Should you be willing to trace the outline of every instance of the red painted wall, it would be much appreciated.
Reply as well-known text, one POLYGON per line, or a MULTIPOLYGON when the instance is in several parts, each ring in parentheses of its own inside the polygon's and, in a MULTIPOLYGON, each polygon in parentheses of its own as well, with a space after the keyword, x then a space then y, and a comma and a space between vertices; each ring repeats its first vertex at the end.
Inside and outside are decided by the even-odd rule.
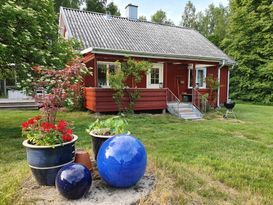
POLYGON ((93 59, 92 61, 90 61, 86 63, 86 67, 90 68, 90 69, 92 73, 92 74, 85 77, 84 82, 86 87, 93 87, 95 86, 94 71, 95 67, 94 69, 94 61, 93 59), (93 69, 91 69, 92 67, 93 69))
POLYGON ((187 65, 182 64, 178 64, 166 63, 165 67, 164 68, 165 70, 164 75, 165 73, 164 83, 164 87, 166 87, 170 89, 176 96, 181 96, 181 94, 186 92, 189 93, 188 84, 188 70, 187 65))
POLYGON ((227 96, 228 80, 228 67, 226 66, 221 69, 220 78, 220 104, 222 104, 227 101, 227 96))

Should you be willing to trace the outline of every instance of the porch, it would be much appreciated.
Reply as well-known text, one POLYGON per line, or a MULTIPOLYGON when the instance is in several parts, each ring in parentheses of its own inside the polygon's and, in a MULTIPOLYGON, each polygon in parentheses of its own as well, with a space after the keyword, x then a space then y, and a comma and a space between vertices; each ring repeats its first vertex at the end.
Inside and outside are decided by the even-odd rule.
MULTIPOLYGON (((140 98, 136 102, 134 109, 135 111, 142 110, 165 110, 167 107, 167 103, 166 99, 167 95, 167 89, 164 88, 160 89, 135 88, 134 88, 125 88, 124 91, 124 96, 122 100, 122 110, 128 109, 131 100, 129 94, 137 90, 138 90, 140 94, 140 98)), ((85 87, 84 91, 85 97, 85 107, 90 110, 94 112, 114 112, 119 111, 118 107, 113 98, 114 90, 110 88, 85 87)))
MULTIPOLYGON (((197 117, 201 117, 209 102, 204 102, 204 96, 213 106, 217 106, 220 102, 225 102, 227 97, 227 87, 226 74, 229 68, 221 69, 225 71, 220 71, 219 62, 210 62, 200 61, 180 60, 162 59, 142 58, 136 57, 135 60, 144 60, 149 61, 153 64, 153 68, 147 74, 143 74, 141 78, 141 82, 135 84, 134 79, 130 77, 125 80, 125 83, 128 88, 124 88, 124 96, 122 100, 122 109, 128 109, 130 102, 129 93, 137 89, 141 94, 135 105, 134 110, 163 110, 167 109, 171 113, 184 118, 183 114, 197 117), (206 78, 209 76, 217 82, 221 81, 222 84, 218 90, 211 92, 206 83, 206 78), (212 96, 216 97, 214 100, 212 96)), ((123 56, 119 56, 99 54, 92 54, 85 57, 85 62, 88 67, 93 67, 93 75, 86 78, 85 83, 86 87, 85 91, 86 103, 86 108, 94 112, 109 112, 118 111, 118 108, 113 99, 114 90, 110 89, 108 76, 110 72, 115 72, 115 61, 125 62, 127 58, 123 56)))

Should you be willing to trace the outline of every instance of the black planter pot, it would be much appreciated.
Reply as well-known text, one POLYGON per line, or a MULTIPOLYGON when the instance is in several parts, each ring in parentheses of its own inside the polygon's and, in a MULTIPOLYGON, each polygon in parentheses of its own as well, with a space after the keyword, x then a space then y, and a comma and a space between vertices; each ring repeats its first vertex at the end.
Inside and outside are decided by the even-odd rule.
POLYGON ((91 131, 90 133, 89 133, 92 138, 93 153, 94 153, 95 160, 97 160, 97 156, 100 148, 103 143, 108 139, 114 136, 109 136, 99 135, 93 134, 95 133, 91 131))
POLYGON ((64 143, 53 146, 41 146, 33 145, 29 144, 27 140, 24 141, 22 145, 26 147, 27 156, 27 160, 30 167, 35 178, 39 185, 54 186, 55 184, 55 178, 59 170, 64 166, 73 162, 75 158, 75 143, 78 138, 76 135, 73 135, 73 141, 64 143))

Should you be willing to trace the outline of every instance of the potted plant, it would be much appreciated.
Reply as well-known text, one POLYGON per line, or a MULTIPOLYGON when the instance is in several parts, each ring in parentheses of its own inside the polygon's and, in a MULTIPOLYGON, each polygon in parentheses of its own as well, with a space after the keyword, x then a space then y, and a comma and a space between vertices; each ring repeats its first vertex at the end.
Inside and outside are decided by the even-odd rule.
POLYGON ((22 123, 22 136, 26 138, 23 142, 23 144, 26 148, 27 155, 27 159, 28 163, 37 182, 41 185, 54 185, 56 175, 60 168, 74 161, 75 143, 78 138, 75 134, 74 136, 70 124, 63 120, 61 120, 56 124, 51 123, 44 120, 39 115, 22 123))
POLYGON ((128 125, 127 121, 123 118, 119 116, 115 116, 104 120, 100 120, 98 119, 90 125, 88 129, 86 130, 92 138, 93 150, 94 156, 96 161, 99 149, 101 146, 103 142, 112 137, 115 135, 125 133, 130 133, 127 129, 127 125, 128 125))
POLYGON ((22 136, 26 138, 23 144, 26 148, 28 163, 37 182, 41 185, 48 185, 50 186, 55 184, 55 178, 59 169, 60 169, 65 165, 73 162, 75 157, 75 143, 78 138, 77 136, 73 134, 71 123, 64 120, 56 121, 57 114, 60 109, 65 106, 69 106, 70 109, 79 105, 79 103, 83 85, 83 75, 88 74, 87 69, 79 60, 75 60, 72 64, 61 70, 47 70, 41 67, 34 67, 35 75, 32 79, 30 87, 35 90, 42 88, 44 89, 42 93, 43 94, 35 95, 37 102, 38 100, 41 113, 41 116, 37 116, 22 123, 22 136))

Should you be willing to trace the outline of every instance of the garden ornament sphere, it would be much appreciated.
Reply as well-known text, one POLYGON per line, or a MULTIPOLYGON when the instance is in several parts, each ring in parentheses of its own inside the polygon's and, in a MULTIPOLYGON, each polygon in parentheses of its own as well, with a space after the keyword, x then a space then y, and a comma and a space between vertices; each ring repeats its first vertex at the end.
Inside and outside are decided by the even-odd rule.
POLYGON ((59 171, 56 177, 56 179, 55 183, 58 190, 60 194, 64 197, 68 199, 77 199, 81 198, 84 194, 88 192, 92 183, 92 179, 90 171, 83 165, 75 163, 71 163, 71 164, 65 166, 61 169, 59 171))
POLYGON ((125 188, 130 187, 136 184, 143 176, 145 172, 147 161, 147 156, 145 148, 143 144, 137 139, 134 136, 125 134, 120 134, 106 140, 102 145, 99 151, 97 159, 97 163, 99 174, 104 181, 111 186, 119 188, 125 188))

